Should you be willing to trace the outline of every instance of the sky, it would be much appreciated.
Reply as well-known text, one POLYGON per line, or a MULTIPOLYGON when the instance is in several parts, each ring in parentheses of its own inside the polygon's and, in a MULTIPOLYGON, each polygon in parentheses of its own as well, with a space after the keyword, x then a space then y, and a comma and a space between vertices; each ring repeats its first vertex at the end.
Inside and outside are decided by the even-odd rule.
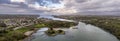
POLYGON ((0 0, 0 14, 52 14, 61 15, 65 15, 69 14, 68 15, 72 14, 87 15, 120 15, 119 12, 120 14, 120 7, 119 3, 120 5, 120 0, 0 0))

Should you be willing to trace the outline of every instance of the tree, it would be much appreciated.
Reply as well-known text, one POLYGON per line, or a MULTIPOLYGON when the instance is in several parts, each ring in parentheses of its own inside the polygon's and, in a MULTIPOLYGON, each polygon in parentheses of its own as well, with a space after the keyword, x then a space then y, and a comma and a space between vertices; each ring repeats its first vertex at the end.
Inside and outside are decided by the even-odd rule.
POLYGON ((2 29, 1 30, 0 32, 6 32, 7 25, 4 23, 0 23, 0 27, 4 28, 2 29))
POLYGON ((4 23, 0 23, 0 27, 6 27, 8 26, 4 23))

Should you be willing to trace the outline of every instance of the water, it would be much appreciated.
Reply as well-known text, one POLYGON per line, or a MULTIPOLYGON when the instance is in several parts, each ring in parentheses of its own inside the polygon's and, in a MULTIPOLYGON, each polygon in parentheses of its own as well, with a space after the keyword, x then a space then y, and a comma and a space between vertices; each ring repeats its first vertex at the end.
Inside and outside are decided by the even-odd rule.
POLYGON ((43 28, 39 30, 35 33, 33 34, 34 38, 30 40, 33 41, 119 41, 116 37, 107 32, 106 32, 103 30, 95 26, 88 24, 84 24, 86 23, 78 22, 80 23, 76 26, 74 26, 79 28, 77 29, 73 29, 72 27, 68 29, 62 29, 65 30, 66 34, 64 35, 58 35, 53 37, 49 36, 48 36, 43 32, 45 31, 49 28, 43 28))
POLYGON ((72 22, 77 22, 73 20, 62 19, 60 18, 56 18, 51 15, 39 15, 41 16, 37 18, 45 18, 54 20, 61 21, 72 22))

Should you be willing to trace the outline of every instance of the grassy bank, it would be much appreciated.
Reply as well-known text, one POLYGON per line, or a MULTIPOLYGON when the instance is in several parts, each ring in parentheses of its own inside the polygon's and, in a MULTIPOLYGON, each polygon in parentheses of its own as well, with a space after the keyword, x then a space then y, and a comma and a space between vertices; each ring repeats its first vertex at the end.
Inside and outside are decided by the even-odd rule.
POLYGON ((71 22, 61 21, 49 20, 42 19, 37 21, 39 22, 37 23, 45 25, 46 27, 59 28, 69 28, 69 27, 77 25, 78 23, 71 22))
POLYGON ((25 27, 15 30, 7 30, 3 32, 3 30, 0 34, 0 41, 22 41, 24 38, 29 37, 24 34, 24 33, 28 31, 34 31, 44 26, 45 25, 39 24, 40 25, 39 28, 37 23, 36 25, 28 26, 30 27, 25 27))

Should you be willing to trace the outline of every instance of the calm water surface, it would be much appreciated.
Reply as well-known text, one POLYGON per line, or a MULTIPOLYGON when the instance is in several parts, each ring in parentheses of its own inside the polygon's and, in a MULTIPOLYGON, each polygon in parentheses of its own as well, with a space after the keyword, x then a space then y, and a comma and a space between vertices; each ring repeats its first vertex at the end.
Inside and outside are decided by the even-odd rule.
POLYGON ((68 29, 62 29, 65 30, 66 34, 64 35, 58 35, 53 37, 49 36, 48 36, 43 32, 45 31, 49 28, 43 28, 39 30, 35 33, 34 33, 32 37, 35 37, 30 40, 33 41, 119 41, 116 37, 107 32, 106 32, 103 30, 95 26, 88 24, 84 24, 86 23, 78 22, 80 23, 76 26, 74 26, 79 28, 77 29, 73 29, 72 27, 68 29))

